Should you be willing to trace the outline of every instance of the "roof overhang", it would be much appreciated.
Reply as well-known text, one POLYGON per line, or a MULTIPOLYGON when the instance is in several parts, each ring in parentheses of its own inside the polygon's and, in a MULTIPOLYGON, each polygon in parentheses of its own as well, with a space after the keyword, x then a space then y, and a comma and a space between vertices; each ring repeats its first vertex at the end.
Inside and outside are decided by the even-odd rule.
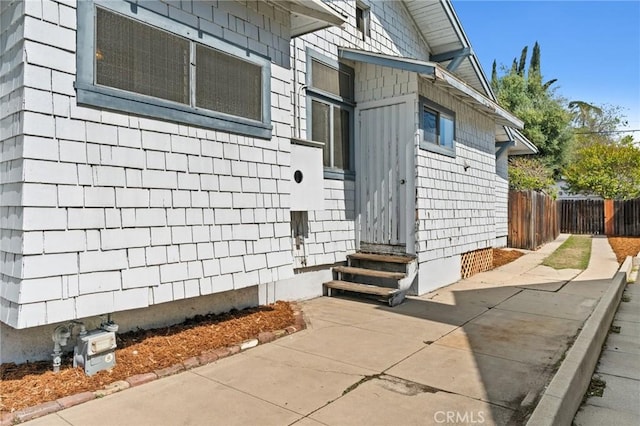
POLYGON ((361 62, 403 70, 417 73, 424 78, 431 79, 436 85, 441 87, 471 106, 492 117, 498 124, 519 129, 523 128, 524 122, 500 106, 494 101, 485 96, 448 71, 444 69, 437 63, 364 51, 355 49, 339 48, 338 53, 341 58, 361 62))
POLYGON ((280 6, 290 11, 291 17, 291 37, 293 38, 315 31, 332 26, 341 26, 346 20, 343 16, 321 0, 283 0, 275 2, 280 6))
POLYGON ((507 128, 506 130, 511 133, 513 137, 514 145, 510 147, 508 151, 509 155, 522 155, 537 154, 539 151, 537 147, 523 135, 518 130, 507 128))

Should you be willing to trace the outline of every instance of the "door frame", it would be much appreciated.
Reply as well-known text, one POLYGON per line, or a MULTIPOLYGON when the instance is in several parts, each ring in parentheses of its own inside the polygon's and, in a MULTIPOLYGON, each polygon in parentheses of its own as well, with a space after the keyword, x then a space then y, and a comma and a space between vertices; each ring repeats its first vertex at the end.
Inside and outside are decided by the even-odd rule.
POLYGON ((355 109, 354 137, 355 175, 355 243, 356 249, 360 248, 361 239, 360 182, 362 170, 359 170, 361 149, 360 131, 361 123, 361 112, 365 110, 398 104, 405 104, 407 111, 405 126, 407 126, 405 153, 405 162, 407 170, 405 188, 405 203, 404 218, 406 254, 416 254, 415 218, 416 202, 416 166, 417 144, 416 106, 418 102, 418 94, 410 94, 395 97, 358 103, 355 109))

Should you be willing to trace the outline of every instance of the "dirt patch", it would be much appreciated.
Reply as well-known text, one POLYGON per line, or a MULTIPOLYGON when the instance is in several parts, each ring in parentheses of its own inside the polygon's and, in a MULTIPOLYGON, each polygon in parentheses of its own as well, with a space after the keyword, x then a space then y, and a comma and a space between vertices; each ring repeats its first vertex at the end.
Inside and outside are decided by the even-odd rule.
POLYGON ((141 330, 117 335, 118 348, 116 352, 117 364, 113 370, 100 372, 89 378, 81 368, 73 368, 70 355, 65 357, 59 373, 53 374, 50 361, 29 363, 17 365, 10 363, 0 365, 0 413, 11 412, 85 391, 94 391, 102 389, 109 384, 138 374, 147 373, 173 366, 185 360, 213 350, 237 344, 249 339, 257 337, 260 333, 284 329, 293 324, 295 320, 292 306, 286 302, 276 302, 275 304, 217 315, 197 316, 177 325, 151 330, 141 330))
POLYGON ((524 255, 524 253, 517 250, 513 250, 499 249, 493 248, 493 268, 499 267, 509 263, 524 255))
POLYGON ((619 264, 622 264, 627 256, 631 256, 633 257, 637 256, 640 251, 640 237, 608 237, 609 243, 616 255, 619 264))

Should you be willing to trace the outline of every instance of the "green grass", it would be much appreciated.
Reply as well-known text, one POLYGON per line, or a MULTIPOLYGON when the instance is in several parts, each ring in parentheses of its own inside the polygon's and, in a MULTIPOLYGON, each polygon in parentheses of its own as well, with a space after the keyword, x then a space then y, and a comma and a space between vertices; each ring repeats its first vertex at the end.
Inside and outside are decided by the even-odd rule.
POLYGON ((584 270, 588 265, 591 252, 591 237, 587 236, 580 236, 572 235, 556 250, 543 261, 543 265, 556 269, 577 269, 584 270))

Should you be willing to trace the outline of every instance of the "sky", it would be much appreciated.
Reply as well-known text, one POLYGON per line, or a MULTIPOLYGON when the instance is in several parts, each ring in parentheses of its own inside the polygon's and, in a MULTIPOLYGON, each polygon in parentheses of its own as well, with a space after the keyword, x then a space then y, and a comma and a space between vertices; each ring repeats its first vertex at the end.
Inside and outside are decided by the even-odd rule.
POLYGON ((544 81, 557 78, 558 82, 553 85, 557 94, 568 100, 578 100, 600 105, 620 106, 628 121, 628 126, 618 129, 639 130, 633 133, 634 140, 640 140, 640 0, 612 1, 551 1, 547 0, 531 1, 504 0, 500 1, 472 0, 452 0, 457 14, 486 75, 490 78, 493 59, 497 61, 499 71, 501 65, 510 67, 514 58, 519 59, 522 48, 529 45, 527 64, 534 44, 537 40, 541 49, 541 68, 544 81))

